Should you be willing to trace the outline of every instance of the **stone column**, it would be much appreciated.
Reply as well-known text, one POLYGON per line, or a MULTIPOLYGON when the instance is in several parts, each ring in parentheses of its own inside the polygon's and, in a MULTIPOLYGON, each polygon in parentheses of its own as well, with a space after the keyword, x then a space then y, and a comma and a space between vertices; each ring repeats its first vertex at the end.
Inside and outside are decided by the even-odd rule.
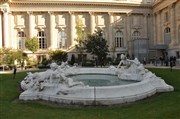
POLYGON ((170 21, 171 29, 170 27, 171 31, 170 34, 171 32, 171 41, 170 45, 172 45, 172 46, 176 44, 176 31, 175 18, 175 10, 174 6, 175 8, 174 4, 172 4, 169 6, 170 12, 170 21))
POLYGON ((94 33, 95 25, 95 17, 94 12, 89 12, 90 16, 90 34, 93 34, 94 33))
POLYGON ((126 36, 129 42, 131 39, 131 24, 130 20, 131 14, 127 14, 127 22, 126 20, 127 23, 126 28, 127 26, 126 30, 127 29, 126 33, 128 33, 126 35, 128 36, 126 36))
POLYGON ((73 45, 74 47, 75 34, 75 17, 74 12, 69 12, 70 14, 70 33, 71 37, 70 35, 71 39, 71 43, 70 43, 72 48, 73 45))
POLYGON ((109 13, 111 12, 107 13, 109 14, 109 40, 110 48, 113 49, 111 48, 115 47, 113 40, 113 36, 112 38, 113 34, 113 13, 109 13))
POLYGON ((3 25, 4 31, 3 29, 4 41, 4 47, 7 48, 8 48, 9 44, 9 36, 8 31, 9 33, 8 28, 9 28, 8 19, 8 12, 7 8, 4 8, 3 11, 4 15, 3 13, 4 17, 3 22, 4 20, 3 25))
POLYGON ((147 38, 147 20, 148 14, 144 14, 144 38, 147 38))
POLYGON ((153 32, 154 36, 154 41, 153 39, 154 43, 152 44, 156 45, 157 43, 157 15, 158 14, 154 13, 153 18, 153 26, 154 34, 153 32))
POLYGON ((126 20, 126 39, 128 52, 131 57, 132 55, 133 45, 131 41, 131 24, 130 20, 131 14, 127 13, 126 20))
POLYGON ((2 15, 0 11, 0 48, 2 48, 2 15))
POLYGON ((162 30, 161 25, 161 12, 158 12, 157 15, 157 44, 160 44, 161 42, 161 28, 162 30))
POLYGON ((53 41, 54 37, 53 39, 54 33, 53 35, 54 31, 53 33, 53 28, 55 27, 54 23, 55 23, 54 13, 52 12, 48 12, 49 14, 49 37, 50 39, 49 44, 50 42, 49 48, 51 49, 55 48, 55 44, 54 46, 55 43, 53 41))
POLYGON ((33 17, 32 19, 33 15, 33 12, 29 11, 27 13, 29 16, 28 15, 29 19, 29 38, 32 38, 33 36, 32 29, 33 31, 33 23, 32 25, 33 17))
POLYGON ((164 20, 164 15, 161 10, 160 15, 160 19, 161 17, 160 22, 160 29, 161 37, 160 35, 161 41, 160 39, 160 44, 164 44, 164 38, 165 40, 164 35, 164 30, 163 26, 164 20))

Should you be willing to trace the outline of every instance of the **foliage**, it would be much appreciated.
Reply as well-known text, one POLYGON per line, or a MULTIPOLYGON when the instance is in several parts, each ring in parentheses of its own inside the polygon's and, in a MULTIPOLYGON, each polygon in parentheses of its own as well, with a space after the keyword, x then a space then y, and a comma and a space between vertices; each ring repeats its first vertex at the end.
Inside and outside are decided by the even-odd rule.
POLYGON ((10 53, 12 49, 8 48, 0 48, 0 64, 6 64, 6 58, 8 58, 8 56, 10 53))
POLYGON ((95 64, 94 60, 86 60, 82 62, 82 66, 87 67, 94 67, 95 65, 95 64))
POLYGON ((84 52, 85 49, 84 48, 83 42, 86 37, 86 33, 84 32, 83 27, 82 19, 78 18, 76 22, 76 32, 77 38, 74 40, 78 43, 75 45, 77 51, 78 51, 80 55, 80 61, 81 59, 80 63, 81 62, 83 57, 82 56, 84 52))
POLYGON ((71 64, 72 66, 75 62, 75 56, 76 55, 72 54, 71 59, 71 64))
POLYGON ((67 61, 67 52, 65 52, 59 49, 58 49, 54 51, 51 51, 49 52, 50 60, 54 61, 59 64, 63 61, 67 61))
POLYGON ((82 19, 78 18, 76 21, 76 30, 77 38, 75 39, 78 43, 83 40, 85 39, 86 35, 86 33, 84 31, 82 19))
POLYGON ((34 60, 30 59, 28 60, 27 61, 27 68, 33 68, 37 66, 39 62, 37 61, 39 60, 32 59, 34 60))
POLYGON ((26 39, 25 45, 27 49, 33 52, 33 53, 37 51, 39 47, 38 44, 38 38, 36 37, 32 37, 34 38, 30 38, 26 39))
POLYGON ((19 61, 19 62, 23 59, 28 59, 27 54, 25 53, 21 50, 14 50, 10 48, 4 48, 0 49, 0 60, 1 64, 5 64, 11 66, 9 65, 13 65, 15 60, 19 61))
POLYGON ((115 60, 115 56, 116 48, 115 43, 113 43, 111 49, 112 53, 113 53, 112 57, 113 61, 115 60))
POLYGON ((103 35, 101 30, 98 30, 95 34, 91 35, 88 36, 87 41, 86 39, 83 43, 87 52, 93 54, 91 55, 95 55, 97 57, 97 61, 102 65, 100 66, 104 65, 104 63, 106 59, 106 57, 109 51, 108 48, 107 41, 103 38, 102 34, 103 35))
POLYGON ((0 118, 3 119, 73 119, 129 119, 179 119, 180 115, 179 111, 180 109, 180 77, 180 70, 173 70, 171 73, 170 69, 149 69, 158 76, 163 78, 170 85, 174 86, 175 90, 174 92, 161 93, 146 99, 128 104, 120 105, 109 106, 79 107, 75 106, 69 107, 59 105, 59 108, 57 103, 51 103, 35 101, 30 102, 28 101, 19 101, 18 98, 21 91, 19 88, 19 82, 27 75, 26 72, 16 73, 16 79, 12 81, 13 74, 1 74, 0 77, 0 118))
POLYGON ((39 68, 39 66, 43 66, 43 67, 48 65, 50 63, 49 59, 47 59, 46 55, 37 55, 37 64, 39 68))
POLYGON ((44 65, 48 65, 49 63, 48 58, 47 60, 46 55, 42 55, 42 62, 40 62, 44 65))

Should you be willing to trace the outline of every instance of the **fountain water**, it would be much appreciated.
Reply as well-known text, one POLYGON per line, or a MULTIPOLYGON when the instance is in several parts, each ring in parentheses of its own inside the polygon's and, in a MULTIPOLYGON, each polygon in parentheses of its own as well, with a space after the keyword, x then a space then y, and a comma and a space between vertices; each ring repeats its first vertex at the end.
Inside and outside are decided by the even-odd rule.
POLYGON ((109 105, 118 104, 137 101, 138 100, 146 98, 158 92, 167 92, 175 90, 172 86, 166 84, 163 79, 162 79, 146 69, 143 66, 137 59, 133 60, 126 59, 126 58, 123 54, 120 59, 122 59, 117 68, 113 66, 106 68, 85 68, 77 67, 73 66, 73 67, 68 66, 67 62, 63 62, 59 67, 55 62, 50 65, 50 69, 44 72, 32 73, 28 73, 26 77, 21 82, 21 88, 25 91, 19 95, 19 100, 37 100, 41 99, 43 100, 66 104, 91 105, 109 105), (95 85, 90 83, 89 82, 94 81, 95 85), (121 82, 129 82, 127 83, 121 84, 121 82), (97 83, 100 82, 100 84, 97 83))

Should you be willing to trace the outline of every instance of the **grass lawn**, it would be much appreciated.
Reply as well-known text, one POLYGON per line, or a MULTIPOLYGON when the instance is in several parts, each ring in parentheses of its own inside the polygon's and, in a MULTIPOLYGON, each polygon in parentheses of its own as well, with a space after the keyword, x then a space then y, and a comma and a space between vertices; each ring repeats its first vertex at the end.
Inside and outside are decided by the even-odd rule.
POLYGON ((41 103, 36 101, 32 102, 24 102, 17 100, 20 93, 20 89, 19 85, 21 80, 26 76, 26 72, 18 73, 15 80, 13 80, 13 74, 0 74, 0 119, 180 119, 180 70, 173 70, 173 72, 170 72, 170 69, 149 69, 157 75, 161 77, 165 80, 167 84, 171 85, 175 88, 175 92, 163 93, 153 96, 150 98, 129 104, 124 105, 93 107, 74 107, 56 106, 55 104, 51 105, 41 103))

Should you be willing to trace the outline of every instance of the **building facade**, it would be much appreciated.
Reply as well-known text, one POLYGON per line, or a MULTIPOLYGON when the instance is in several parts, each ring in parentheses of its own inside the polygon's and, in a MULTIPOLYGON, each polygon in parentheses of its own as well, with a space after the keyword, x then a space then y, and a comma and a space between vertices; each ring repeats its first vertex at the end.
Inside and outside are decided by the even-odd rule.
POLYGON ((154 35, 154 39, 153 37, 154 44, 152 49, 158 53, 156 54, 162 54, 164 57, 169 56, 176 56, 179 60, 180 58, 180 0, 156 0, 154 4, 153 5, 153 13, 154 35))
POLYGON ((54 50, 59 48, 69 53, 69 57, 73 54, 78 55, 74 47, 76 43, 75 39, 77 36, 76 32, 77 22, 80 18, 82 22, 83 30, 82 32, 93 34, 95 30, 102 29, 104 37, 108 43, 110 51, 108 57, 119 57, 122 53, 130 55, 130 57, 137 57, 142 60, 145 56, 148 59, 165 54, 169 56, 173 55, 180 59, 180 1, 178 0, 1 0, 0 5, 0 48, 4 47, 16 49, 21 49, 28 52, 25 47, 25 42, 26 38, 31 38, 35 36, 39 39, 39 49, 35 54, 42 54, 47 53, 48 50, 54 50))

